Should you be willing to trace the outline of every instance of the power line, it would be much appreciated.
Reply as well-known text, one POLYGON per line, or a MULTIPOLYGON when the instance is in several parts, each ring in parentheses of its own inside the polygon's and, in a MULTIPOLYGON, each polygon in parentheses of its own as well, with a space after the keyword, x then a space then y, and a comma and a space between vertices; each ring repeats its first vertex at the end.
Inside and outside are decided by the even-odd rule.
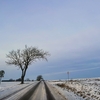
MULTIPOLYGON (((69 70, 69 72, 75 72, 84 71, 88 70, 99 69, 100 67, 97 67, 93 68, 89 68, 76 70, 69 70)), ((52 73, 42 74, 46 76, 50 75, 54 75, 66 73, 68 71, 64 71, 62 72, 58 72, 52 73)))

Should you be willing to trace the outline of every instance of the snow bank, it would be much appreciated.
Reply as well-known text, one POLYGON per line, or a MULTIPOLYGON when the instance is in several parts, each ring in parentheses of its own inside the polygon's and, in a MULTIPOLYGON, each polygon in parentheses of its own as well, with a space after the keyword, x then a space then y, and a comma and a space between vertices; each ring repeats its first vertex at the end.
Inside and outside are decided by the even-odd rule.
POLYGON ((69 82, 62 81, 64 82, 60 81, 56 82, 58 81, 54 82, 55 81, 49 82, 54 85, 53 86, 57 89, 59 90, 57 91, 59 91, 67 98, 69 99, 67 100, 100 100, 100 78, 93 78, 89 79, 84 79, 72 80, 67 81, 69 82))

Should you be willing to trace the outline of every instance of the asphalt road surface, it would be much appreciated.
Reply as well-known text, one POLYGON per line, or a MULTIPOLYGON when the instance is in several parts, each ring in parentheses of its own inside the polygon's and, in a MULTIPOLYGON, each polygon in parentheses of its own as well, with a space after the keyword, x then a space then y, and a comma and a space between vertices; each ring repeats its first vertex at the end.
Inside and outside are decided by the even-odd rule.
POLYGON ((28 86, 25 88, 21 89, 18 91, 16 91, 16 92, 1 99, 0 100, 68 100, 60 93, 59 92, 57 89, 53 88, 53 86, 47 82, 45 81, 39 81, 41 82, 37 82, 28 86))
POLYGON ((60 94, 59 93, 59 92, 52 87, 48 82, 42 81, 40 82, 34 87, 29 91, 22 97, 18 100, 68 100, 64 98, 65 97, 60 94))
POLYGON ((44 83, 42 80, 39 85, 36 89, 35 91, 29 99, 30 100, 47 100, 45 88, 44 83))

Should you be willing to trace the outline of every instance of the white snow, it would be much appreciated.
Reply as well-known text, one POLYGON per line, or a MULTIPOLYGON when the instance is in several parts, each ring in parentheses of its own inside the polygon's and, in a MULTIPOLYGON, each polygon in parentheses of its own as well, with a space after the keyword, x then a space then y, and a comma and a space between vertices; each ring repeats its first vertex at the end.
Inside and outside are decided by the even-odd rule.
MULTIPOLYGON (((20 82, 2 82, 0 85, 0 99, 11 94, 12 94, 17 91, 21 89, 22 89, 24 90, 19 91, 21 92, 16 93, 17 97, 18 97, 22 96, 22 94, 26 93, 28 89, 30 89, 33 85, 30 84, 33 84, 33 82, 28 82, 24 84, 20 84, 20 82), (24 87, 25 89, 23 89, 24 87), (25 88, 26 87, 28 88, 25 88), (19 96, 19 95, 20 95, 21 96, 19 96)), ((37 83, 38 82, 34 82, 34 85, 37 83)), ((9 100, 14 100, 12 99, 6 99, 9 100)), ((14 95, 13 94, 13 96, 14 96, 14 95)), ((16 98, 16 100, 17 100, 17 99, 16 98)))
POLYGON ((70 80, 68 82, 64 81, 52 81, 48 83, 51 83, 53 86, 54 87, 63 95, 69 100, 100 100, 100 78, 92 78, 90 79, 84 79, 70 80))
MULTIPOLYGON (((67 82, 63 80, 64 81, 49 81, 50 85, 51 83, 53 87, 68 100, 100 100, 100 78, 90 78, 88 79, 76 79, 67 81, 67 82)), ((28 82, 24 84, 20 84, 20 82, 2 82, 0 85, 0 99, 2 99, 2 98, 11 94, 13 94, 8 98, 6 99, 9 100, 17 100, 22 96, 29 90, 38 82, 35 81, 33 82, 28 82), (16 93, 15 93, 15 92, 19 90, 21 91, 16 93), (20 89, 23 89, 21 90, 20 90, 20 89), (32 84, 34 85, 31 85, 32 84)))

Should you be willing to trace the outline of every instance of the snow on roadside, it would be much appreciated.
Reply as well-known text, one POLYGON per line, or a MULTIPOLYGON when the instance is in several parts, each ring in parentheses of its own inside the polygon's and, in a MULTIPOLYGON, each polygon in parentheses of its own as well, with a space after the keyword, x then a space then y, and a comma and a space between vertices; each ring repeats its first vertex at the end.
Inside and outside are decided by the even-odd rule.
POLYGON ((57 89, 58 92, 59 90, 59 93, 63 95, 67 100, 86 100, 82 98, 83 97, 78 96, 72 92, 70 91, 66 91, 66 89, 63 89, 54 84, 53 83, 53 87, 57 89))
POLYGON ((21 83, 19 82, 2 82, 0 85, 0 92, 4 91, 5 90, 9 90, 7 89, 12 88, 21 83))
POLYGON ((54 87, 60 91, 60 93, 61 93, 67 98, 69 99, 67 100, 100 100, 100 78, 93 78, 89 79, 85 79, 71 80, 69 82, 61 81, 56 82, 58 81, 53 82, 55 81, 53 81, 49 83, 53 84, 54 87))
POLYGON ((15 92, 23 88, 27 87, 27 86, 32 84, 34 82, 29 82, 24 84, 20 84, 20 82, 2 82, 0 85, 0 99, 15 92))
POLYGON ((31 88, 37 84, 37 82, 33 82, 35 83, 31 85, 22 90, 18 92, 6 99, 4 100, 19 100, 24 94, 25 96, 25 92, 26 93, 31 89, 33 89, 31 88))

